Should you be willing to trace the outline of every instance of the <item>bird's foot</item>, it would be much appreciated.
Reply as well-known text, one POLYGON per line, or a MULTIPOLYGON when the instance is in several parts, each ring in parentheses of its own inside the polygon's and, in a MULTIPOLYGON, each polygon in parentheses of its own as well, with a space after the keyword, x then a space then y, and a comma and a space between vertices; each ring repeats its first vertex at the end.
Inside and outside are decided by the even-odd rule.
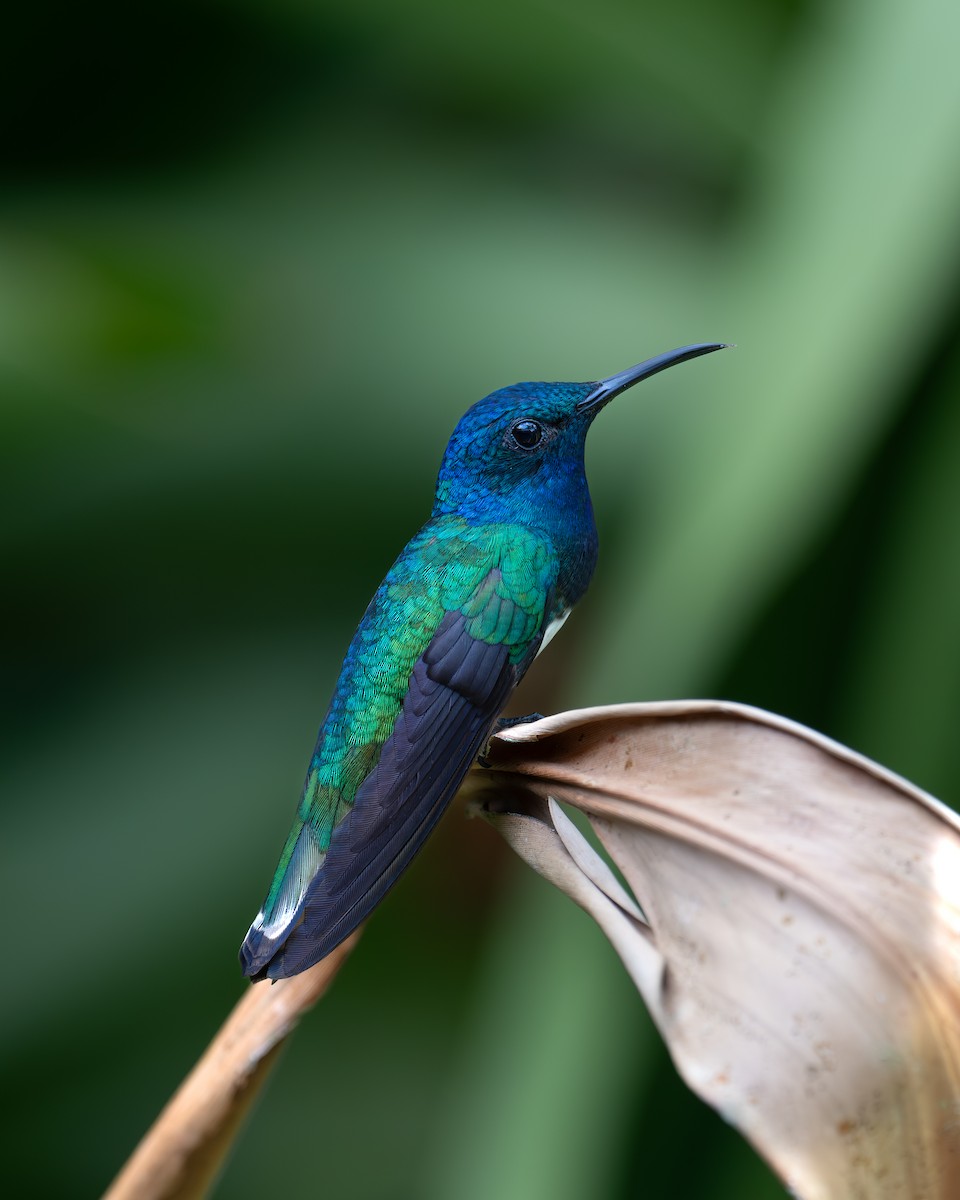
POLYGON ((477 757, 477 763, 484 768, 490 768, 488 756, 491 738, 498 732, 523 724, 543 719, 544 714, 533 712, 522 716, 498 718, 494 733, 487 740, 477 757))
POLYGON ((521 724, 529 723, 540 720, 544 718, 544 714, 537 712, 533 712, 525 715, 514 717, 501 717, 496 721, 497 730, 500 731, 514 727, 521 724))

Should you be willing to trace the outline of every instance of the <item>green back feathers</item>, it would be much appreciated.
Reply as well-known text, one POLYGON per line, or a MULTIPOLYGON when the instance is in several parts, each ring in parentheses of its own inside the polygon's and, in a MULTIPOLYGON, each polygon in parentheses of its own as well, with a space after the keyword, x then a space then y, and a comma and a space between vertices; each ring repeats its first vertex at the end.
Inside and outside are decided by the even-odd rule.
POLYGON ((446 613, 459 611, 468 619, 467 632, 479 641, 508 646, 511 662, 523 661, 545 622, 545 609, 555 583, 551 569, 556 559, 545 539, 521 527, 501 525, 472 526, 459 517, 443 515, 432 518, 410 542, 374 596, 351 643, 331 706, 318 737, 298 811, 298 821, 285 844, 264 909, 267 920, 289 890, 291 900, 298 891, 299 876, 318 870, 334 829, 350 810, 358 787, 377 763, 382 748, 397 720, 415 663, 424 654, 446 613))

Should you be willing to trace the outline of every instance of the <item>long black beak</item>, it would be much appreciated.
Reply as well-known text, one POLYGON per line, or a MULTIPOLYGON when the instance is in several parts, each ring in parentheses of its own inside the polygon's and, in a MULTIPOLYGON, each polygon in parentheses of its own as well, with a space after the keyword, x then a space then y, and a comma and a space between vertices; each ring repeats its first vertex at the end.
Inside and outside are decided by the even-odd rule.
POLYGON ((636 384, 676 364, 731 346, 724 343, 703 343, 682 347, 656 356, 597 383, 591 393, 576 404, 576 411, 581 413, 590 410, 599 410, 616 396, 636 384))

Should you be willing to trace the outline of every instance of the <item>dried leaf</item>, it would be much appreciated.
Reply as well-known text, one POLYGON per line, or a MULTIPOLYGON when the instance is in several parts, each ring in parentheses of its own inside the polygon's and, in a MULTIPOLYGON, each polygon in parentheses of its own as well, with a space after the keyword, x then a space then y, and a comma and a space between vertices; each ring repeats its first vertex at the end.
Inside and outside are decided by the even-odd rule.
POLYGON ((593 915, 622 956, 688 1084, 749 1139, 795 1193, 806 1199, 948 1200, 960 1196, 960 821, 949 809, 885 769, 792 722, 743 706, 718 702, 681 702, 607 707, 573 712, 512 728, 492 740, 488 770, 474 770, 469 786, 481 810, 522 856, 593 915), (649 926, 622 900, 579 833, 549 797, 581 808, 634 893, 649 926))

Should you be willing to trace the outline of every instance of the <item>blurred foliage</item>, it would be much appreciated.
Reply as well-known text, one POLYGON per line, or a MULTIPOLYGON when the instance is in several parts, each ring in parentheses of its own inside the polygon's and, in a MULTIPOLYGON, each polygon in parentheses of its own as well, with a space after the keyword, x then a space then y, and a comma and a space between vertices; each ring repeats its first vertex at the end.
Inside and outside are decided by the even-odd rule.
MULTIPOLYGON (((960 75, 953 64, 960 10, 945 0, 638 4, 560 0, 476 5, 152 0, 148 4, 18 5, 6 16, 0 96, 0 360, 5 649, 2 872, 14 954, 1 993, 9 1179, 16 1194, 89 1195, 105 1185, 242 989, 234 952, 267 887, 343 648, 382 571, 429 510, 431 480, 452 425, 471 400, 518 378, 597 378, 675 344, 721 338, 740 349, 669 373, 613 405, 592 434, 588 459, 603 548, 595 588, 525 687, 521 710, 681 695, 721 695, 774 708, 848 742, 951 801, 960 793, 957 520, 960 75)), ((320 1012, 297 1037, 228 1170, 222 1194, 409 1198, 768 1197, 782 1192, 747 1148, 680 1086, 615 956, 581 913, 511 862, 492 834, 452 814, 374 921, 320 1012)))

